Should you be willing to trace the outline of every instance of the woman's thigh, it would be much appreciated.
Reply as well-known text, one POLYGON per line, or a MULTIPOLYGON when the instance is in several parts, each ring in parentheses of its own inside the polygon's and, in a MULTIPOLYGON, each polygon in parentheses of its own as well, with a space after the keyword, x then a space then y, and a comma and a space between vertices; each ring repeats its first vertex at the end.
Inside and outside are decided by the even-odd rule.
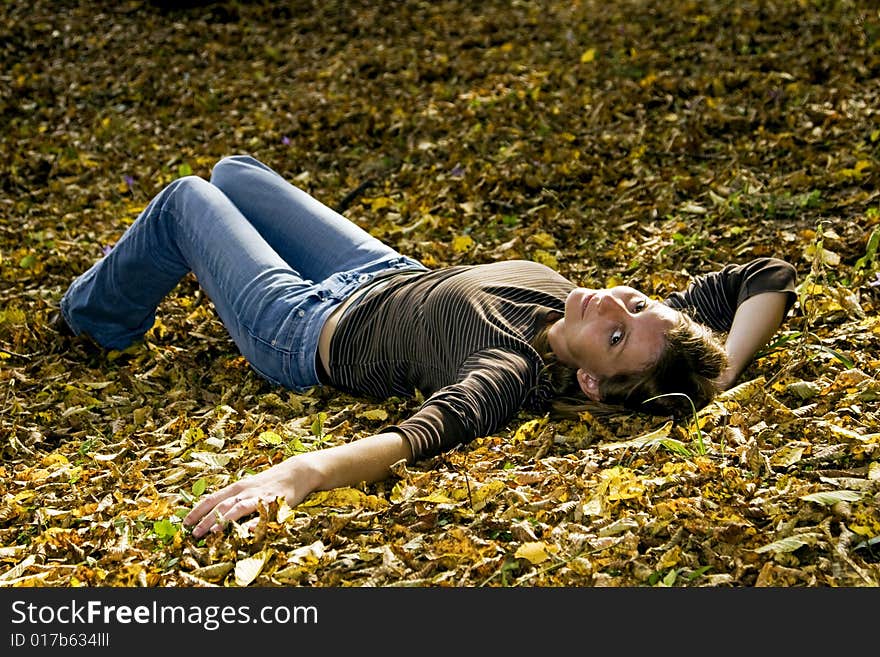
POLYGON ((358 271, 368 264, 400 257, 398 252, 374 237, 346 218, 287 181, 269 167, 250 156, 240 155, 223 158, 213 168, 211 182, 223 191, 278 254, 305 278, 320 281, 342 271, 358 271))
POLYGON ((174 243, 208 295, 238 348, 258 372, 271 381, 293 388, 306 387, 317 383, 313 361, 321 326, 326 316, 337 303, 320 284, 306 279, 280 256, 221 190, 201 179, 190 179, 189 183, 164 203, 167 224, 174 226, 174 243))

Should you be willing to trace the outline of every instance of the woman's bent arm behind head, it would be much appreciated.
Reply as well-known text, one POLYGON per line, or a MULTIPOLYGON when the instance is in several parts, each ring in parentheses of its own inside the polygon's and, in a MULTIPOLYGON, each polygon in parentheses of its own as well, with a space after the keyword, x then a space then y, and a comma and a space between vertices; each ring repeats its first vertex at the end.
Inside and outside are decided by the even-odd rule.
POLYGON ((755 355, 769 340, 780 327, 785 316, 789 296, 780 292, 767 292, 750 298, 739 305, 725 343, 725 349, 728 359, 728 366, 715 381, 721 390, 725 390, 734 385, 737 379, 755 355))

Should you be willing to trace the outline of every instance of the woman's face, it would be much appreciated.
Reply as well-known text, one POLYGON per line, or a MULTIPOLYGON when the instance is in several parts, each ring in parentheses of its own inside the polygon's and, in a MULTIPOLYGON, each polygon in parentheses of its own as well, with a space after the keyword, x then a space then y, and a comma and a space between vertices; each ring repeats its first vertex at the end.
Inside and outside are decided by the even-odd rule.
POLYGON ((561 361, 578 369, 578 380, 587 397, 598 399, 598 382, 613 375, 638 372, 652 365, 659 357, 663 349, 666 331, 675 325, 677 311, 644 295, 636 289, 626 286, 618 286, 600 290, 578 287, 571 291, 566 300, 564 317, 551 326, 549 336, 550 346, 561 361))

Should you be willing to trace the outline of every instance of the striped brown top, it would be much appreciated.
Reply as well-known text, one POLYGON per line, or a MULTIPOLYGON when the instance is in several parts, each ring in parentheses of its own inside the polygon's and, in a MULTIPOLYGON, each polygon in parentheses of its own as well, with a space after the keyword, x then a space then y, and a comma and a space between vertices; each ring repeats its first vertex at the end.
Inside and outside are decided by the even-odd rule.
MULTIPOLYGON (((532 261, 517 260, 400 274, 368 293, 341 318, 330 345, 330 384, 340 389, 377 398, 413 395, 417 389, 427 398, 418 411, 402 423, 382 429, 399 431, 409 440, 415 458, 433 454, 480 436, 491 435, 521 410, 543 410, 551 396, 549 384, 542 372, 543 360, 530 344, 546 322, 562 315, 566 297, 575 284, 548 267, 532 261)), ((763 259, 746 265, 729 267, 697 280, 684 292, 668 301, 671 306, 688 310, 720 331, 729 328, 736 305, 761 291, 790 288, 793 302, 793 268, 781 261, 763 259), (777 274, 787 268, 791 276, 777 274)))

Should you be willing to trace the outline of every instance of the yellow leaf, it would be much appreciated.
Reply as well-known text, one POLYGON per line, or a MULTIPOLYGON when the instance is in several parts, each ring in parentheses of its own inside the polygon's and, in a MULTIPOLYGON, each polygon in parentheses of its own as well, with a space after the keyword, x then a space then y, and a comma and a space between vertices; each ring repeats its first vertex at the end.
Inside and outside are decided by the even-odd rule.
POLYGON ((806 545, 814 544, 821 539, 821 534, 814 532, 810 532, 786 537, 754 549, 756 553, 772 552, 777 553, 790 553, 806 545))
POLYGON ((639 81, 640 86, 646 88, 652 85, 657 79, 657 75, 653 73, 649 73, 649 74, 639 81))
POLYGON ((0 582, 7 582, 18 578, 32 565, 36 562, 36 556, 32 554, 27 556, 24 560, 14 567, 0 574, 0 582))
POLYGON ((247 586, 255 580, 265 566, 270 555, 270 550, 265 550, 253 556, 238 561, 235 565, 235 581, 238 586, 247 586))
POLYGON ((456 504, 455 500, 441 492, 435 492, 414 499, 418 501, 440 504, 456 504))
POLYGON ((471 248, 473 244, 473 240, 470 236, 466 235, 457 236, 453 239, 452 243, 452 247, 454 251, 458 253, 462 253, 467 251, 471 248))
POLYGON ((543 248, 548 249, 556 248, 555 238, 547 232, 539 232, 534 234, 530 237, 530 241, 543 248))
POLYGON ((770 458, 771 465, 778 467, 788 467, 800 461, 808 444, 803 442, 795 442, 793 441, 777 450, 770 458))
POLYGON ((669 420, 660 427, 634 438, 623 441, 600 444, 600 449, 609 450, 616 450, 624 448, 636 450, 647 446, 659 443, 668 437, 673 426, 673 421, 669 420))
POLYGON ((843 489, 832 491, 821 491, 814 493, 799 496, 799 499, 809 501, 828 506, 832 506, 840 502, 854 502, 860 500, 862 496, 861 492, 843 489))
POLYGON ((614 466, 604 470, 599 474, 600 482, 590 501, 584 505, 584 512, 592 515, 596 515, 601 512, 605 501, 615 501, 638 498, 644 493, 645 486, 641 479, 632 471, 622 466, 614 466))
POLYGON ((506 489, 506 485, 501 481, 497 480, 493 480, 484 485, 479 487, 473 494, 472 499, 474 511, 478 511, 485 507, 489 501, 497 496, 501 492, 506 489))
POLYGON ((368 420, 373 420, 382 421, 387 420, 388 416, 387 410, 380 408, 364 411, 357 416, 368 420))
POLYGON ((381 498, 373 495, 368 495, 359 490, 349 487, 320 491, 313 494, 299 505, 301 508, 310 507, 340 507, 363 508, 377 510, 387 507, 388 502, 381 498))
POLYGON ((293 509, 287 504, 286 499, 281 499, 279 502, 278 509, 276 517, 276 521, 281 524, 284 524, 290 518, 294 517, 295 513, 293 509))
POLYGON ((721 401, 736 401, 741 403, 749 400, 762 390, 766 381, 765 377, 760 376, 756 378, 742 383, 719 394, 717 398, 721 401))
POLYGON ((317 540, 306 546, 302 546, 293 550, 288 556, 287 562, 291 564, 296 564, 301 565, 318 563, 327 550, 321 540, 317 540))
POLYGON ((210 582, 217 582, 223 579, 236 565, 230 561, 223 561, 192 570, 191 575, 210 582))
MULTIPOLYGON (((832 266, 836 266, 840 264, 840 256, 836 253, 823 248, 819 254, 819 261, 823 264, 832 266)), ((809 244, 804 250, 804 256, 806 259, 811 260, 816 256, 817 252, 816 246, 813 244, 809 244)))
POLYGON ((52 453, 47 455, 41 460, 41 464, 45 466, 56 464, 69 464, 69 460, 63 455, 58 453, 52 453))
POLYGON ((852 532, 861 536, 872 538, 876 536, 878 530, 877 526, 861 525, 853 523, 849 523, 847 526, 852 532))
POLYGON ((661 555, 660 559, 657 565, 657 569, 666 569, 675 567, 682 561, 682 551, 680 546, 676 545, 661 555))
POLYGON ((558 269, 558 261, 552 254, 542 249, 537 249, 532 255, 532 260, 553 269, 558 269))
POLYGON ((582 505, 582 512, 584 516, 600 516, 603 512, 604 507, 601 495, 594 495, 582 505))
POLYGON ((273 579, 277 580, 285 584, 296 584, 314 568, 314 566, 307 567, 296 564, 279 569, 273 573, 273 579))
POLYGON ((644 492, 645 488, 641 480, 631 471, 625 468, 617 466, 603 472, 602 476, 606 484, 606 498, 610 501, 633 499, 640 497, 644 492))
POLYGON ((373 211, 385 208, 393 205, 393 200, 388 197, 375 197, 377 198, 368 199, 370 203, 371 207, 373 211))
POLYGON ((545 425, 548 420, 545 418, 536 418, 525 422, 518 427, 513 437, 512 442, 515 443, 533 439, 538 435, 545 425))
POLYGON ((201 452, 191 452, 190 455, 192 460, 200 462, 212 467, 223 468, 232 460, 233 455, 228 453, 224 454, 200 451, 201 452))
POLYGON ((413 497, 419 490, 414 486, 405 481, 398 481, 393 487, 390 496, 390 501, 394 503, 398 503, 406 501, 413 497))
POLYGON ((596 53, 596 48, 589 48, 583 52, 580 58, 581 63, 588 63, 594 61, 596 53))
POLYGON ((551 554, 556 551, 553 546, 548 545, 540 540, 533 542, 527 542, 523 544, 516 550, 515 557, 527 559, 531 564, 538 564, 543 562, 550 558, 551 554))
POLYGON ((814 382, 800 380, 789 384, 784 388, 786 391, 793 394, 801 399, 809 399, 819 394, 821 390, 820 386, 814 382))

